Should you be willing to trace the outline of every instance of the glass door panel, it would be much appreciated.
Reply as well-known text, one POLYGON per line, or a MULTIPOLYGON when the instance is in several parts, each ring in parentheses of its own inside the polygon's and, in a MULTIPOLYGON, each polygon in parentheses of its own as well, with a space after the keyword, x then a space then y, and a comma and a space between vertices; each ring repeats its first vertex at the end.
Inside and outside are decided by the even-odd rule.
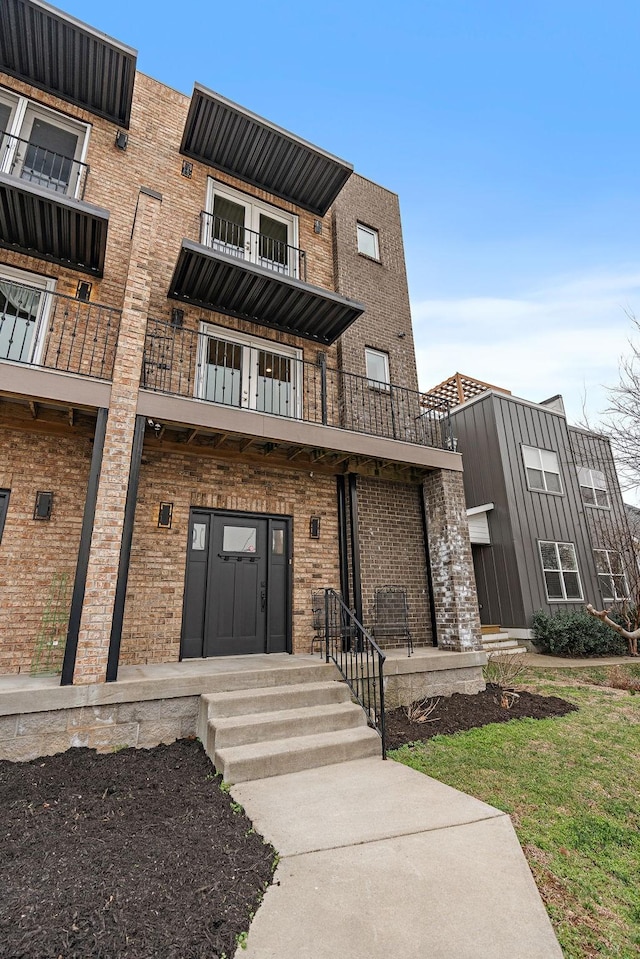
POLYGON ((22 362, 32 362, 42 294, 39 290, 30 290, 6 280, 0 279, 0 358, 22 362))
POLYGON ((211 246, 215 249, 243 259, 248 258, 249 252, 247 248, 249 236, 245 228, 248 220, 248 206, 235 202, 216 193, 214 198, 211 228, 211 246))
POLYGON ((258 349, 257 354, 257 384, 256 407, 258 411, 287 416, 295 416, 292 386, 292 360, 288 357, 258 349))
POLYGON ((288 228, 287 224, 261 213, 259 217, 259 241, 258 264, 280 273, 290 274, 288 266, 289 253, 288 244, 288 228))
POLYGON ((205 355, 204 388, 204 398, 222 404, 236 406, 241 406, 242 374, 242 349, 240 345, 231 343, 211 337, 207 337, 205 355))
POLYGON ((47 122, 37 117, 33 117, 30 124, 26 122, 23 136, 29 143, 21 144, 20 151, 23 155, 23 163, 20 177, 52 191, 60 193, 68 193, 73 171, 75 154, 78 146, 78 135, 70 131, 47 122))

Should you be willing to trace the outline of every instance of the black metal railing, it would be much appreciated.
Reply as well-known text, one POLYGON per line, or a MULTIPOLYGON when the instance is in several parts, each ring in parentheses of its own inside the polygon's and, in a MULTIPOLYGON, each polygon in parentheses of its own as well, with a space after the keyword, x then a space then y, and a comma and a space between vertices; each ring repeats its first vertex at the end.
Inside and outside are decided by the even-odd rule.
POLYGON ((381 736, 382 756, 386 760, 384 685, 383 674, 385 655, 353 613, 344 603, 335 589, 325 589, 324 606, 325 659, 327 663, 334 662, 350 689, 353 696, 364 710, 368 724, 381 736))
POLYGON ((201 216, 202 229, 201 234, 203 243, 211 248, 227 254, 256 264, 283 275, 307 281, 305 251, 290 245, 285 241, 253 230, 243 225, 224 219, 217 215, 202 211, 201 216))
POLYGON ((84 195, 89 169, 88 165, 68 156, 62 155, 34 143, 9 134, 2 134, 0 138, 1 147, 0 154, 0 170, 8 169, 10 174, 54 192, 82 199, 84 195))
POLYGON ((103 380, 112 379, 115 352, 120 324, 120 310, 99 304, 81 301, 69 296, 0 278, 0 359, 53 370, 84 375, 103 380))
POLYGON ((185 397, 193 397, 222 404, 436 448, 451 448, 451 430, 447 403, 423 409, 420 392, 392 384, 381 385, 363 376, 327 367, 325 353, 318 353, 315 363, 279 352, 275 343, 273 351, 229 341, 212 333, 197 332, 175 324, 150 318, 147 323, 142 382, 143 388, 185 397))

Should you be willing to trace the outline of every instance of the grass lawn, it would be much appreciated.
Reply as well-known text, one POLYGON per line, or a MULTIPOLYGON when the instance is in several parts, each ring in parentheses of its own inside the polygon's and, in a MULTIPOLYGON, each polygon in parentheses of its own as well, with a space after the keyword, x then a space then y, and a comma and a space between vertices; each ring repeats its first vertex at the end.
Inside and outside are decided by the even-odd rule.
MULTIPOLYGON (((491 725, 450 736, 442 736, 394 751, 391 757, 493 805, 510 814, 567 959, 610 957, 636 959, 640 956, 640 694, 604 686, 610 676, 610 667, 529 670, 521 684, 532 691, 558 696, 578 704, 579 710, 557 719, 515 721, 491 725)), ((640 663, 615 668, 615 678, 640 682, 640 663)))

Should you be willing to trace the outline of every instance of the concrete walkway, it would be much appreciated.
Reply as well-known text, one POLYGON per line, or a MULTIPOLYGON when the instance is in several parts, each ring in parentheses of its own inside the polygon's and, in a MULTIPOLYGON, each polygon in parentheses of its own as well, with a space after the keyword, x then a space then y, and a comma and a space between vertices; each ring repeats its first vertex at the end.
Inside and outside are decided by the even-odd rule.
POLYGON ((275 846, 281 856, 274 880, 250 928, 247 950, 237 949, 237 959, 531 959, 561 959, 562 954, 509 818, 498 810, 392 760, 364 759, 233 786, 232 797, 244 806, 256 829, 275 846))
POLYGON ((618 665, 632 665, 640 662, 638 658, 626 656, 575 658, 553 656, 539 653, 528 653, 524 659, 527 666, 546 668, 581 668, 618 665))

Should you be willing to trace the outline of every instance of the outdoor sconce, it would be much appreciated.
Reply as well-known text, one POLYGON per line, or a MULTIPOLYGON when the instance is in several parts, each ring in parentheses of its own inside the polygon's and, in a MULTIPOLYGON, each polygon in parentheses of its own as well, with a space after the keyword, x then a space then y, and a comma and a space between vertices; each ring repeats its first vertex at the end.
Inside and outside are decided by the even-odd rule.
POLYGON ((166 502, 161 504, 160 502, 158 516, 158 528, 167 529, 171 529, 172 525, 173 503, 171 502, 166 502))
POLYGON ((175 328, 182 328, 184 320, 184 310, 174 307, 171 311, 171 325, 175 328))
POLYGON ((309 531, 309 537, 312 539, 320 539, 320 525, 321 521, 319 516, 313 516, 310 518, 309 531))
POLYGON ((182 166, 181 175, 187 178, 191 178, 193 170, 193 163, 183 159, 182 166))
POLYGON ((92 283, 84 281, 79 281, 77 285, 76 295, 76 299, 83 302, 89 302, 92 288, 92 283))
POLYGON ((117 131, 115 139, 115 145, 118 149, 122 151, 126 151, 128 144, 128 134, 122 131, 117 131))
POLYGON ((320 219, 314 219, 314 233, 317 234, 322 234, 322 220, 320 219))
POLYGON ((33 518, 36 520, 48 520, 51 518, 53 499, 53 492, 49 491, 37 491, 36 496, 33 518))

